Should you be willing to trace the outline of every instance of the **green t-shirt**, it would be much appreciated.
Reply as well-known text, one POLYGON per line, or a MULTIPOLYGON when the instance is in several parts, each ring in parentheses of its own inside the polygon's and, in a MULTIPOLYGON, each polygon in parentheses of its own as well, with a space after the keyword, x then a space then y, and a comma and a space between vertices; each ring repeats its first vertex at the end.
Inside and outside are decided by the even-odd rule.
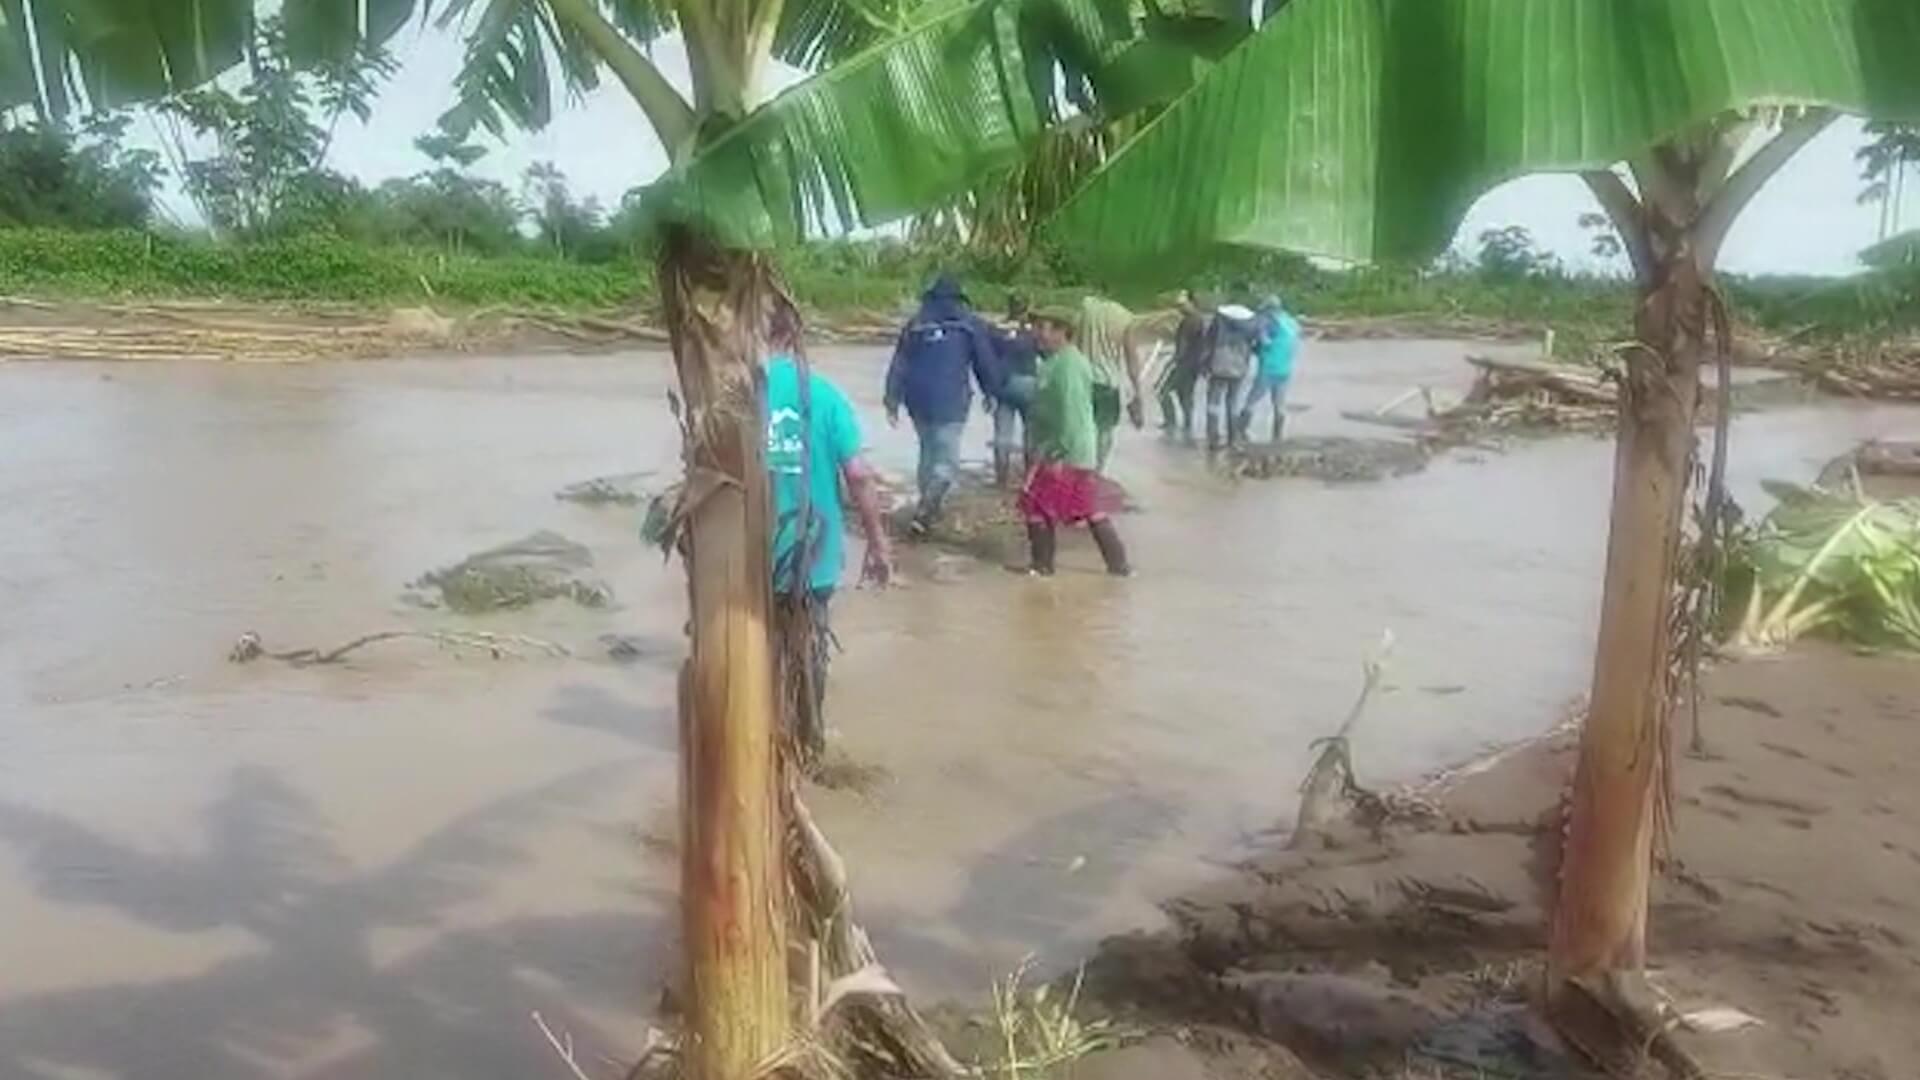
POLYGON ((1043 359, 1030 413, 1037 452, 1045 459, 1091 470, 1097 468, 1097 438, 1093 406, 1094 368, 1087 356, 1071 344, 1043 359))
POLYGON ((805 426, 796 364, 788 355, 770 357, 766 365, 767 465, 773 490, 775 528, 773 556, 776 591, 791 587, 802 479, 802 447, 810 449, 805 477, 814 526, 809 537, 814 552, 807 583, 813 590, 831 590, 839 584, 844 560, 845 518, 839 483, 842 467, 860 452, 861 442, 857 418, 850 402, 834 383, 811 370, 805 412, 812 424, 805 426))

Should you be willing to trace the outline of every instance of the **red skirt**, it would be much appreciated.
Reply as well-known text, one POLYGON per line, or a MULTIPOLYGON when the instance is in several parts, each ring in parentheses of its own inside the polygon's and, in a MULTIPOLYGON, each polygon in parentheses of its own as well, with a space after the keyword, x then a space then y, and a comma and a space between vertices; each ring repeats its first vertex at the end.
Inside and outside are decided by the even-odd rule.
POLYGON ((1057 462, 1040 462, 1031 469, 1018 499, 1018 508, 1026 520, 1058 525, 1076 523, 1101 516, 1108 512, 1103 482, 1098 473, 1057 462))

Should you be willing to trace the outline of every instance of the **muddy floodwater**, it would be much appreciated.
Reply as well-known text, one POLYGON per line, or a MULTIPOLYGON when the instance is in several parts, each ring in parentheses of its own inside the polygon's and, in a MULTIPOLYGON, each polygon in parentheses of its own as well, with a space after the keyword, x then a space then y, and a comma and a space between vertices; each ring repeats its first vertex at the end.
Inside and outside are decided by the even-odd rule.
MULTIPOLYGON (((18 363, 0 366, 0 1078, 384 1077, 525 1080, 557 1071, 529 1013, 573 1032, 587 1061, 635 1053, 674 963, 675 743, 670 696, 685 601, 680 571, 638 541, 639 510, 556 501, 559 488, 599 475, 675 467, 663 356, 641 354, 269 365, 18 363), (585 543, 614 600, 598 610, 559 600, 516 613, 466 618, 403 603, 403 587, 426 571, 540 529, 585 543), (533 635, 568 645, 575 659, 491 659, 404 641, 373 646, 332 667, 226 662, 236 637, 253 630, 271 650, 333 645, 378 629, 437 627, 533 635), (640 658, 616 664, 597 640, 626 634, 640 658)), ((1361 656, 1390 628, 1397 639, 1389 692, 1361 723, 1355 755, 1364 780, 1400 780, 1551 726, 1583 687, 1594 629, 1611 444, 1585 437, 1447 456, 1419 475, 1363 485, 1231 480, 1150 434, 1123 433, 1114 468, 1143 510, 1122 521, 1140 576, 1112 582, 1076 536, 1054 581, 1025 580, 962 557, 906 552, 904 588, 842 594, 829 713, 841 748, 890 777, 876 792, 815 794, 883 958, 918 997, 973 996, 1029 953, 1065 966, 1103 935, 1154 921, 1155 906, 1290 815, 1311 739, 1336 727, 1357 686, 1361 656)), ((1296 434, 1383 434, 1339 419, 1420 383, 1463 390, 1462 345, 1368 342, 1314 346, 1294 394, 1296 434)), ((1741 416, 1732 458, 1737 493, 1755 499, 1760 477, 1807 478, 1860 437, 1913 432, 1915 412, 1835 403, 1741 416)), ((815 357, 856 396, 883 469, 910 469, 911 440, 879 419, 880 350, 848 348, 815 357)), ((983 458, 986 423, 975 420, 968 454, 983 458)))

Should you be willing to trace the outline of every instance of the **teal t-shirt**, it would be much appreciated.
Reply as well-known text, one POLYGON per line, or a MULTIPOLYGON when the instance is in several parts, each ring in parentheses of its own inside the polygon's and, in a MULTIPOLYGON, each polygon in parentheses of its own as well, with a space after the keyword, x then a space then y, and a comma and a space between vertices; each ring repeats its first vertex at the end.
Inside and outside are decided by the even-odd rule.
POLYGON ((767 466, 771 479, 775 515, 774 568, 776 590, 789 589, 799 531, 797 527, 801 498, 803 448, 810 449, 805 478, 814 525, 808 538, 814 553, 808 576, 809 587, 818 591, 838 586, 844 561, 845 521, 839 481, 842 467, 862 449, 857 418, 851 403, 833 382, 811 371, 805 411, 812 424, 805 424, 796 363, 786 355, 771 357, 766 364, 767 466))
POLYGON ((1269 379, 1289 379, 1292 373, 1300 335, 1299 323, 1292 315, 1282 311, 1265 316, 1265 337, 1260 349, 1259 358, 1260 376, 1269 379))

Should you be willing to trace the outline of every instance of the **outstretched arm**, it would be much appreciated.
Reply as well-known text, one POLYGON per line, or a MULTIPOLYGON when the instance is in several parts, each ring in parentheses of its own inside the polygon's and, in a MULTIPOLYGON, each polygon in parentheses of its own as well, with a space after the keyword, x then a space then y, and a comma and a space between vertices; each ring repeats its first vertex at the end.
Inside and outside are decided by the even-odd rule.
POLYGON ((860 529, 866 543, 861 578, 862 583, 884 586, 891 581, 893 560, 890 542, 879 505, 876 474, 863 455, 856 455, 843 462, 842 474, 857 515, 860 529))
POLYGON ((883 404, 890 424, 897 423, 899 410, 903 401, 907 363, 907 332, 904 328, 899 335, 886 375, 883 404))
POLYGON ((1132 393, 1128 408, 1130 421, 1136 429, 1143 427, 1145 422, 1144 401, 1142 385, 1143 373, 1143 363, 1139 348, 1139 339, 1143 332, 1142 320, 1134 320, 1127 328, 1122 337, 1124 362, 1132 393))

